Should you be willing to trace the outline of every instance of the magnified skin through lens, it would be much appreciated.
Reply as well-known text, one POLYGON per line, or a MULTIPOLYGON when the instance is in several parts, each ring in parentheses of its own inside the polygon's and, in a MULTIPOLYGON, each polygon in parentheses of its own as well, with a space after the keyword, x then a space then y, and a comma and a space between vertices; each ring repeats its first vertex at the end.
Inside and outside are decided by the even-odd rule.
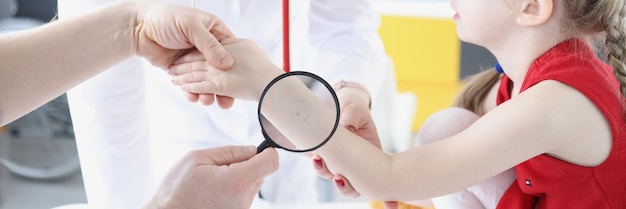
MULTIPOLYGON (((264 90, 259 103, 259 121, 263 130, 266 141, 262 146, 273 146, 296 152, 304 152, 311 151, 321 146, 331 138, 337 128, 339 121, 339 103, 335 93, 330 85, 318 76, 307 72, 299 71, 295 71, 281 75, 273 80, 264 90), (280 108, 285 111, 284 117, 296 118, 298 122, 292 124, 315 130, 312 134, 308 136, 305 143, 299 143, 297 147, 283 134, 294 130, 280 130, 271 123, 273 122, 260 113, 264 106, 273 105, 280 108), (319 99, 310 101, 298 100, 298 95, 292 95, 282 94, 280 88, 292 85, 309 89, 304 93, 313 95, 319 99), (328 108, 327 112, 332 112, 336 113, 336 118, 325 118, 319 121, 319 117, 315 117, 317 111, 307 109, 307 102, 324 103, 328 108)), ((275 120, 282 120, 278 116, 275 120)), ((259 150, 263 149, 260 145, 259 150)))

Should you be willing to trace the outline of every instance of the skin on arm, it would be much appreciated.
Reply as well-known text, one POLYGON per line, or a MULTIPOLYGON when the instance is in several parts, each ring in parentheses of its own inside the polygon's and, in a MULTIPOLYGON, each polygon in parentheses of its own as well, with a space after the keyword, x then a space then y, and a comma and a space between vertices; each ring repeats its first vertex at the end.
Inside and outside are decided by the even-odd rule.
MULTIPOLYGON (((341 107, 340 125, 380 147, 380 141, 370 113, 370 101, 378 95, 387 70, 384 47, 377 31, 380 24, 380 18, 373 9, 375 5, 371 1, 361 0, 345 0, 341 1, 319 0, 311 2, 309 35, 311 38, 313 47, 319 52, 315 63, 316 67, 328 81, 332 85, 336 87, 344 81, 351 83, 357 83, 362 86, 344 85, 338 89, 337 93, 341 107)), ((314 166, 321 177, 328 179, 334 178, 335 185, 338 191, 348 196, 354 197, 360 194, 352 189, 348 180, 339 175, 335 175, 328 170, 319 156, 315 156, 313 160, 314 166)))
POLYGON ((207 13, 185 7, 154 2, 136 1, 117 1, 98 8, 89 13, 75 18, 53 22, 34 29, 17 32, 0 36, 0 43, 3 47, 0 56, 4 58, 0 86, 0 113, 1 111, 0 125, 4 125, 61 94, 77 84, 134 55, 143 56, 155 65, 164 68, 173 64, 174 60, 192 50, 198 49, 216 66, 227 68, 232 64, 232 60, 219 43, 219 40, 234 36, 217 18, 207 13))
MULTIPOLYGON (((410 200, 431 198, 463 189, 500 173, 544 152, 579 165, 598 164, 608 156, 608 151, 600 147, 596 155, 579 155, 586 152, 584 146, 594 147, 589 138, 604 137, 610 142, 610 131, 604 118, 590 101, 578 92, 558 82, 543 81, 490 111, 462 132, 442 140, 393 155, 389 155, 344 128, 339 128, 332 139, 315 153, 323 157, 330 170, 347 178, 355 189, 370 198, 386 200, 410 200), (586 120, 569 120, 572 114, 586 120), (364 152, 369 156, 363 160, 364 152)), ((222 42, 235 58, 235 64, 229 72, 217 71, 189 70, 185 63, 172 68, 173 74, 180 75, 183 89, 197 93, 209 92, 257 101, 261 90, 272 79, 281 73, 278 67, 271 65, 252 43, 239 40, 222 42)), ((294 82, 277 84, 279 93, 271 95, 290 95, 266 99, 263 111, 268 119, 296 145, 308 145, 317 130, 326 130, 331 124, 319 124, 311 121, 333 121, 334 115, 301 84, 294 82)))
MULTIPOLYGON (((463 81, 464 86, 457 96, 454 106, 437 112, 428 117, 421 127, 419 132, 415 139, 416 146, 418 146, 449 137, 465 129, 474 122, 482 115, 496 107, 496 96, 499 85, 500 75, 492 68, 479 73, 467 78, 463 81)), ((407 203, 414 205, 423 207, 436 205, 437 207, 452 208, 496 208, 493 204, 497 204, 501 196, 515 179, 514 169, 510 169, 504 172, 463 190, 458 191, 454 193, 425 200, 417 201, 408 201, 407 203)))
MULTIPOLYGON (((547 92, 556 92, 540 84, 519 97, 493 110, 463 132, 449 138, 392 156, 386 155, 374 147, 356 138, 344 129, 340 129, 329 143, 316 152, 324 157, 330 169, 347 177, 356 189, 369 197, 390 200, 409 200, 417 198, 428 198, 452 192, 464 188, 495 175, 539 154, 553 152, 554 156, 563 153, 572 153, 568 150, 558 150, 567 140, 583 140, 580 136, 571 133, 560 135, 555 133, 570 131, 570 127, 575 127, 579 130, 587 130, 584 124, 589 122, 561 122, 566 116, 594 107, 581 95, 573 95, 559 96, 559 101, 569 101, 561 104, 547 104, 541 101, 554 101, 547 92), (574 100, 583 100, 576 104, 587 104, 586 109, 581 106, 569 109, 561 107, 574 100), (546 119, 541 115, 556 115, 555 119, 546 119), (363 161, 362 156, 364 152, 370 155, 367 161, 363 161)), ((267 115, 278 128, 287 127, 285 134, 297 144, 306 139, 307 135, 305 125, 296 125, 304 119, 295 117, 283 109, 267 109, 267 115)), ((284 89, 286 95, 306 95, 292 87, 284 89)), ((283 104, 289 104, 304 98, 296 98, 291 102, 282 98, 275 98, 283 104)), ((314 117, 322 117, 322 109, 316 109, 314 117)), ((311 111, 317 107, 302 107, 301 111, 311 111)), ((312 101, 298 101, 303 104, 316 104, 312 101)), ((603 124, 601 118, 595 117, 597 123, 603 124)), ((317 119, 307 118, 309 122, 317 119)))
MULTIPOLYGON (((0 73, 0 105, 0 113, 5 113, 0 120, 5 124, 60 94, 75 85, 93 76, 114 64, 134 55, 144 56, 154 65, 166 67, 190 50, 200 50, 215 65, 226 68, 232 64, 232 60, 223 57, 228 54, 221 46, 218 40, 232 35, 219 20, 208 14, 189 8, 144 1, 118 1, 99 8, 88 14, 71 19, 58 21, 35 29, 0 36, 0 43, 3 47, 0 55, 8 59, 2 61, 5 66, 0 73)), ((278 157, 275 149, 268 149, 257 155, 255 147, 223 147, 192 152, 178 164, 177 169, 172 171, 155 198, 144 207, 149 208, 248 208, 259 189, 263 178, 277 170, 278 166, 278 157)))
POLYGON ((362 89, 353 87, 344 87, 336 91, 341 107, 340 124, 352 132, 364 138, 376 146, 381 147, 380 142, 374 122, 371 115, 369 106, 370 102, 370 95, 362 89))
MULTIPOLYGON (((362 137, 376 146, 380 147, 380 141, 377 133, 376 128, 370 113, 370 94, 363 89, 351 86, 344 86, 336 89, 336 93, 339 100, 341 113, 340 120, 340 124, 352 132, 362 137)), ((348 180, 339 175, 335 175, 325 167, 322 159, 315 154, 312 158, 317 172, 322 178, 329 179, 335 178, 337 189, 345 195, 353 197, 361 195, 351 187, 348 180)), ((193 52, 182 57, 174 63, 176 64, 193 63, 190 67, 194 69, 209 68, 213 68, 209 63, 205 61, 201 53, 193 52)), ((209 105, 213 103, 212 99, 213 94, 195 93, 187 93, 188 99, 193 102, 200 102, 205 105, 209 105), (202 98, 211 98, 209 102, 203 101, 202 98)), ((180 84, 180 77, 174 75, 172 81, 175 84, 180 84)))
MULTIPOLYGON (((347 86, 336 91, 341 108, 340 125, 355 134, 370 142, 377 147, 381 149, 381 143, 378 135, 377 130, 370 112, 370 98, 368 93, 364 89, 347 86)), ((341 175, 337 175, 331 172, 325 165, 322 158, 318 155, 313 155, 312 159, 314 167, 319 176, 325 179, 333 181, 337 190, 347 197, 357 197, 361 194, 352 187, 348 179, 347 179, 341 175)))

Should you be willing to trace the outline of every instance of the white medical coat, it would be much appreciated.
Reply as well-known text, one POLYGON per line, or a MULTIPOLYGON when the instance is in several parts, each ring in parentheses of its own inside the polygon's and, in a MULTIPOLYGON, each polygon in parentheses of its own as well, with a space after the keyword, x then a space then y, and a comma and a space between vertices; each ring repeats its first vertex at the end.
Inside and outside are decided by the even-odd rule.
MULTIPOLYGON (((71 90, 68 95, 88 202, 93 208, 139 208, 152 196, 165 173, 188 151, 194 149, 226 145, 258 145, 262 139, 256 113, 256 103, 237 100, 232 108, 224 111, 215 105, 208 107, 188 102, 184 97, 180 89, 170 83, 170 77, 160 69, 152 67, 139 58, 133 58, 124 62, 71 90)), ((311 71, 325 78, 331 85, 342 80, 361 83, 369 89, 371 96, 375 96, 382 82, 385 57, 383 46, 377 32, 380 20, 370 0, 295 0, 290 2, 291 52, 292 70, 311 71)), ((280 0, 196 0, 196 7, 214 14, 221 18, 237 37, 250 39, 257 43, 277 66, 282 66, 282 18, 280 0)), ((317 202, 316 177, 309 159, 299 154, 280 152, 280 170, 267 178, 261 190, 266 200, 286 202, 317 202)), ((58 0, 59 15, 61 19, 85 12, 111 0, 58 0)), ((191 0, 177 0, 180 4, 191 5, 191 0)))

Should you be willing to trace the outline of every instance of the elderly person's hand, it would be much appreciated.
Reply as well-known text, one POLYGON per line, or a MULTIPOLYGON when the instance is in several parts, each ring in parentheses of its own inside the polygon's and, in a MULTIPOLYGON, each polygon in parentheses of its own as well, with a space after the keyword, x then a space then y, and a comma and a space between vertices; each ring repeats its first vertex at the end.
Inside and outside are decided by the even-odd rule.
POLYGON ((257 195, 264 178, 278 169, 278 156, 275 149, 267 149, 257 155, 255 146, 226 146, 195 151, 191 152, 174 167, 166 177, 156 195, 144 208, 148 209, 167 208, 188 209, 211 208, 246 209, 251 206, 254 196, 257 195))

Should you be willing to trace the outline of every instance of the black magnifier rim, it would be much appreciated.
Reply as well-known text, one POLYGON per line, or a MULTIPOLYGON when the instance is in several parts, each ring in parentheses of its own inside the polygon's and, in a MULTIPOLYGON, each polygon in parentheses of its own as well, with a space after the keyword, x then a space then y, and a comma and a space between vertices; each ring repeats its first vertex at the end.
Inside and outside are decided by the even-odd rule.
MULTIPOLYGON (((262 133, 265 139, 265 141, 258 147, 264 149, 265 147, 263 146, 279 148, 289 151, 294 152, 309 152, 317 149, 327 143, 337 130, 339 124, 340 112, 340 106, 338 98, 335 92, 331 86, 325 80, 318 76, 312 73, 304 71, 291 71, 280 75, 273 79, 264 89, 260 97, 259 101, 257 114, 262 133), (278 144, 269 137, 265 131, 262 122, 262 117, 261 109, 263 100, 266 94, 271 87, 280 80, 289 76, 295 76, 297 75, 308 76, 322 83, 330 92, 335 103, 336 113, 336 119, 333 128, 330 133, 326 139, 316 146, 308 149, 302 150, 294 150, 283 147, 278 144)), ((261 149, 257 150, 261 152, 261 149)))

